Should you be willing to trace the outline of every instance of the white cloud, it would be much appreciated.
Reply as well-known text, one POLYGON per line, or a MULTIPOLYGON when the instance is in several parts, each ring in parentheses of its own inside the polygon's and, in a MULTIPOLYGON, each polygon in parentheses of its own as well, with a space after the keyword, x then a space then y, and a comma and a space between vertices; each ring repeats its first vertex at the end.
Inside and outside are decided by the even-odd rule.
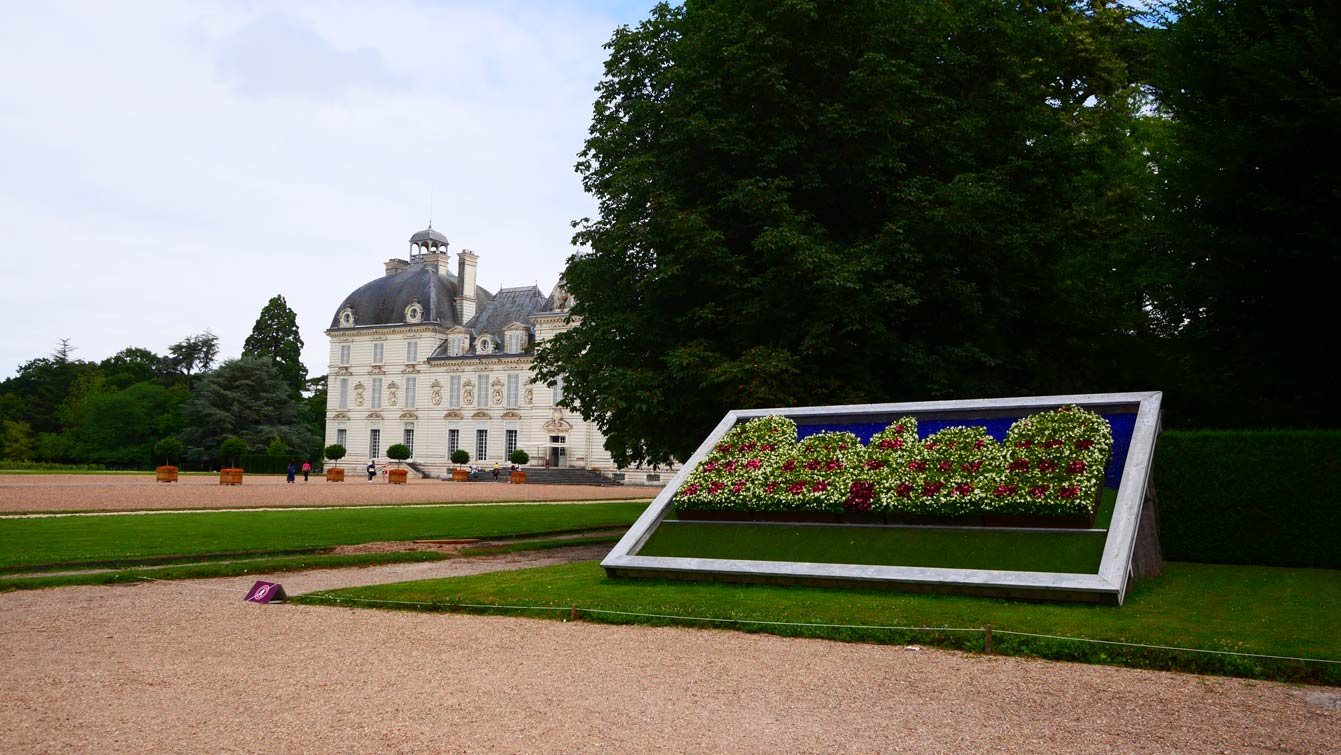
POLYGON ((209 328, 221 336, 222 354, 235 357, 263 304, 280 292, 298 314, 306 361, 313 375, 326 372, 326 328, 343 295, 380 274, 383 260, 406 254, 408 236, 426 224, 431 194, 435 227, 446 232, 454 248, 479 252, 481 285, 553 285, 571 249, 569 221, 595 212, 572 168, 585 135, 608 39, 615 26, 642 17, 642 6, 595 12, 545 3, 289 2, 278 17, 267 3, 134 3, 36 3, 9 8, 0 31, 0 279, 0 318, 7 326, 0 347, 0 378, 11 375, 21 362, 49 353, 59 338, 70 337, 80 358, 98 360, 132 344, 163 353, 172 342, 209 328))

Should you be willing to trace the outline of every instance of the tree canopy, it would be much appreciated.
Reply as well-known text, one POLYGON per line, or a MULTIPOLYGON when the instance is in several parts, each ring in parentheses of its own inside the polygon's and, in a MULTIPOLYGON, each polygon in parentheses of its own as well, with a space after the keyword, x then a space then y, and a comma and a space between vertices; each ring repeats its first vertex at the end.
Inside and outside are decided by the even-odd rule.
POLYGON ((1156 304, 1173 329, 1170 349, 1179 368, 1190 377, 1173 396, 1185 416, 1203 426, 1339 426, 1341 409, 1333 399, 1332 350, 1324 346, 1335 341, 1331 289, 1341 277, 1341 138, 1341 5, 1327 0, 1179 0, 1168 5, 1165 25, 1159 34, 1153 84, 1169 129, 1160 154, 1164 232, 1161 248, 1171 272, 1156 304))
POLYGON ((289 387, 293 397, 298 398, 305 386, 308 372, 301 360, 303 341, 298 330, 296 314, 288 307, 283 295, 276 295, 270 299, 261 312, 244 344, 244 354, 253 357, 269 357, 289 387))
POLYGON ((578 221, 575 242, 591 250, 571 257, 564 276, 575 300, 573 328, 538 347, 537 374, 551 383, 564 375, 565 403, 599 425, 617 462, 685 458, 727 409, 1120 387, 1109 353, 1128 349, 1144 318, 1141 291, 1126 282, 1135 276, 1133 224, 1143 206, 1142 159, 1134 138, 1140 31, 1128 12, 1105 1, 1013 5, 987 0, 954 3, 733 0, 690 2, 679 8, 660 3, 645 23, 615 32, 578 172, 599 203, 600 217, 578 221))
POLYGON ((300 404, 292 399, 288 385, 271 359, 245 357, 226 361, 199 379, 183 410, 188 425, 181 435, 187 446, 186 456, 191 459, 216 458, 213 453, 224 439, 235 436, 243 439, 251 450, 262 453, 276 437, 290 448, 303 450, 317 448, 320 441, 299 421, 300 404))

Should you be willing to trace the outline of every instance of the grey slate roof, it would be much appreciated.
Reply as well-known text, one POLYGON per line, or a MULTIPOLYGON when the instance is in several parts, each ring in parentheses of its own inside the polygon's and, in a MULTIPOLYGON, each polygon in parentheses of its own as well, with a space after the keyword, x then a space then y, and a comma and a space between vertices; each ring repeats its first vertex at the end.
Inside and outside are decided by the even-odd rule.
POLYGON ((431 240, 447 244, 448 240, 444 234, 437 230, 431 228, 431 226, 427 229, 414 233, 408 242, 412 244, 426 242, 431 240))
MULTIPOLYGON (((425 311, 421 323, 435 324, 448 329, 456 324, 455 304, 458 288, 456 276, 439 274, 419 262, 412 262, 406 269, 393 275, 380 277, 365 284, 346 297, 337 308, 331 322, 330 329, 340 329, 339 315, 347 307, 352 308, 355 316, 355 328, 401 324, 405 322, 405 309, 417 299, 425 311)), ((487 309, 494 297, 489 291, 476 286, 477 309, 487 309)))
MULTIPOLYGON (((548 298, 535 286, 500 289, 487 304, 481 301, 476 316, 464 325, 474 334, 469 352, 463 356, 477 357, 476 339, 487 334, 496 342, 495 353, 486 356, 509 356, 502 353, 504 328, 515 321, 527 326, 528 335, 534 333, 528 319, 534 314, 544 311, 548 298)), ((443 358, 447 356, 448 343, 444 341, 430 358, 443 358)))

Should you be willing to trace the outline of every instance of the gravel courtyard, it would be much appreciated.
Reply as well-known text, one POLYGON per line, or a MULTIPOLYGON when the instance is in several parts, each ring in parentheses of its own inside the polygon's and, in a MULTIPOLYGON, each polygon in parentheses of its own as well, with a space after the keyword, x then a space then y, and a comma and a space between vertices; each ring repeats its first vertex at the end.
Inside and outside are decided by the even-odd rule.
MULTIPOLYGON (((607 752, 1166 753, 1341 753, 1341 690, 906 648, 781 638, 719 630, 606 626, 586 623, 241 602, 254 577, 0 593, 0 753, 248 753, 607 752)), ((530 567, 602 555, 600 546, 428 563, 274 575, 291 594, 351 585, 530 567)), ((124 485, 83 487, 90 501, 124 485)))

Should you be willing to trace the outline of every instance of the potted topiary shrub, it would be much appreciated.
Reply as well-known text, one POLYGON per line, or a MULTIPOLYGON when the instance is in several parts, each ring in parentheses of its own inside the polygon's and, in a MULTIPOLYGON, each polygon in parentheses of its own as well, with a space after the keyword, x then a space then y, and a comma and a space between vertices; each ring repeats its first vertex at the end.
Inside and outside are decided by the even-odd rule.
POLYGON ((399 463, 411 457, 411 450, 406 444, 395 444, 386 449, 386 455, 397 462, 397 468, 388 471, 388 479, 390 483, 397 484, 406 484, 408 476, 408 471, 400 468, 399 463))
POLYGON ((164 465, 156 467, 156 482, 178 482, 178 466, 172 465, 172 460, 178 457, 182 454, 184 447, 181 441, 172 437, 167 437, 157 442, 153 449, 155 456, 164 458, 164 465))
MULTIPOLYGON (((337 462, 345 456, 347 452, 345 447, 340 444, 332 444, 325 447, 323 452, 325 458, 333 462, 337 462)), ((326 470, 326 481, 344 481, 344 469, 335 465, 326 470)))
POLYGON ((247 443, 243 439, 236 437, 229 437, 222 442, 219 449, 222 456, 229 461, 230 466, 222 468, 220 472, 220 484, 241 484, 244 470, 236 466, 237 459, 248 451, 247 443))
MULTIPOLYGON (((513 451, 509 458, 511 462, 519 467, 526 465, 529 461, 529 454, 520 448, 513 451)), ((518 469, 511 472, 509 480, 511 484, 524 484, 526 481, 526 471, 518 469)))
POLYGON ((461 482, 468 481, 469 477, 468 470, 461 469, 460 465, 467 464, 470 460, 470 455, 464 448, 458 448, 451 453, 451 461, 458 466, 452 470, 452 480, 455 482, 461 482))

